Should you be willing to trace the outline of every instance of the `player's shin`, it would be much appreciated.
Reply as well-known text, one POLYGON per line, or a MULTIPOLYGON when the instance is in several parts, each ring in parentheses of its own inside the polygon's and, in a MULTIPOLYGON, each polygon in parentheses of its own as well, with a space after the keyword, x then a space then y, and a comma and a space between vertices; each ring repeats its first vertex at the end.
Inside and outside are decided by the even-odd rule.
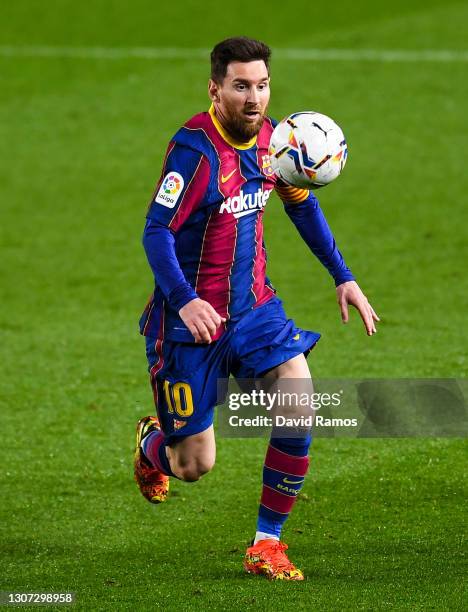
POLYGON ((311 441, 311 435, 306 435, 305 437, 291 438, 272 437, 267 451, 263 473, 263 486, 257 524, 255 543, 260 540, 269 538, 280 539, 282 527, 292 509, 304 482, 309 463, 308 452, 311 441))

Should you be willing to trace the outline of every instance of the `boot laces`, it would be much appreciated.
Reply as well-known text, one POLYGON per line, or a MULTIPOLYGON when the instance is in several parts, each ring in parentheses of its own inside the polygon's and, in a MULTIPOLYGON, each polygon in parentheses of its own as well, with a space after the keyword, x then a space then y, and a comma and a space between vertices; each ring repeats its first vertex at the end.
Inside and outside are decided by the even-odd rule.
POLYGON ((284 552, 288 547, 287 545, 278 541, 271 545, 268 551, 268 555, 277 568, 283 570, 288 570, 295 569, 294 565, 291 563, 284 552))

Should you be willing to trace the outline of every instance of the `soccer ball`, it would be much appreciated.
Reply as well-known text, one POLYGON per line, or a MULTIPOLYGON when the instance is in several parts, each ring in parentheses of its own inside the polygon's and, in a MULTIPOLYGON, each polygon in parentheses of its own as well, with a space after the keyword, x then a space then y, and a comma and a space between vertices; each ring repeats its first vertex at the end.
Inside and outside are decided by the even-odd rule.
POLYGON ((301 112, 292 114, 284 119, 277 125, 272 134, 269 147, 269 153, 272 169, 278 177, 288 184, 298 187, 311 189, 324 186, 336 179, 341 172, 346 162, 347 156, 347 144, 341 128, 328 116, 315 112, 301 112))

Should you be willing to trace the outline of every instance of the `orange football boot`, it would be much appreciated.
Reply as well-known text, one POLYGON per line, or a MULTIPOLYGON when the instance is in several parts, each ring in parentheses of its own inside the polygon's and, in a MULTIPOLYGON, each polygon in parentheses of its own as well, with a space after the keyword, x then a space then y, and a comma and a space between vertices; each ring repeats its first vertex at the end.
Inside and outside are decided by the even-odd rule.
POLYGON ((149 502, 156 504, 166 501, 169 489, 169 477, 161 472, 151 464, 145 456, 141 449, 141 442, 147 435, 153 431, 160 431, 160 426, 158 418, 153 416, 149 416, 141 418, 137 424, 136 439, 136 446, 134 458, 134 473, 135 479, 142 494, 149 502))
POLYGON ((249 573, 264 575, 271 580, 303 580, 304 578, 302 571, 296 568, 289 560, 285 553, 288 548, 286 544, 274 539, 264 539, 251 546, 247 549, 244 561, 244 569, 249 573))

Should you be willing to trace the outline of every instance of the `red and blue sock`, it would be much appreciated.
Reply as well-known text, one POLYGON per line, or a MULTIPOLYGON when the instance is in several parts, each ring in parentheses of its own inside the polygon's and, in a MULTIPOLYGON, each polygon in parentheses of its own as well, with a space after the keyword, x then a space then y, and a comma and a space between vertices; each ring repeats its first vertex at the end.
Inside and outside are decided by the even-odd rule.
POLYGON ((141 445, 141 449, 145 457, 152 465, 154 467, 164 474, 170 476, 174 476, 166 452, 167 441, 162 431, 152 431, 144 438, 141 445))
POLYGON ((311 443, 311 435, 303 438, 271 438, 267 452, 263 472, 263 486, 257 524, 257 531, 255 542, 269 537, 279 539, 283 525, 292 509, 303 484, 309 465, 308 451, 311 443))

